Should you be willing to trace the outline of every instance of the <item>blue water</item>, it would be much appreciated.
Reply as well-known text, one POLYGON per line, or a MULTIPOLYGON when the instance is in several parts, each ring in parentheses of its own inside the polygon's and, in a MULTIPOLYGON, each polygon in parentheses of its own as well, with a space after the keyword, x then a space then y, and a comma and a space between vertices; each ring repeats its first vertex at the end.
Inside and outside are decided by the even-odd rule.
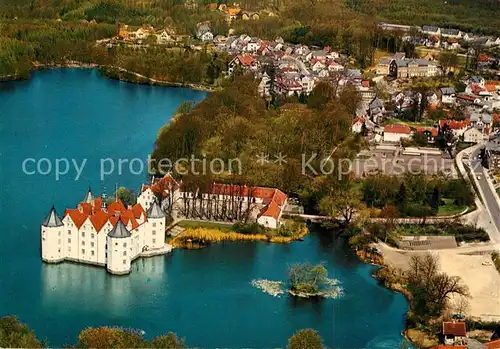
MULTIPOLYGON (((175 250, 171 255, 136 261, 129 277, 112 277, 101 268, 72 264, 44 265, 39 257, 39 224, 53 203, 61 215, 65 207, 72 207, 83 198, 89 185, 98 193, 105 188, 111 193, 116 185, 138 188, 146 177, 146 172, 134 175, 126 165, 101 181, 99 170, 101 158, 110 158, 118 165, 118 159, 141 158, 144 163, 160 127, 165 124, 182 101, 204 99, 205 93, 184 89, 141 86, 104 79, 94 70, 65 69, 38 72, 28 81, 0 84, 0 293, 0 316, 14 314, 36 331, 37 335, 54 347, 75 343, 78 332, 86 326, 117 325, 143 329, 148 337, 172 331, 185 338, 189 345, 207 348, 220 347, 284 347, 290 335, 298 329, 308 327, 318 329, 328 346, 338 348, 398 348, 407 304, 403 296, 380 287, 371 276, 372 267, 361 263, 342 242, 321 231, 314 232, 302 242, 286 245, 272 245, 257 243, 218 245, 195 251, 175 250), (274 298, 254 288, 250 283, 252 279, 285 280, 287 265, 304 261, 325 263, 331 277, 339 279, 344 290, 342 298, 315 302, 294 300, 287 296, 274 298), (74 159, 79 166, 87 159, 80 178, 76 181, 74 168, 57 180, 54 173, 28 175, 23 173, 22 164, 26 158, 48 158, 54 166, 56 158, 74 159)), ((37 168, 30 162, 27 169, 31 173, 37 168)), ((131 171, 139 171, 137 159, 131 171)), ((45 172, 46 160, 41 168, 45 172)))

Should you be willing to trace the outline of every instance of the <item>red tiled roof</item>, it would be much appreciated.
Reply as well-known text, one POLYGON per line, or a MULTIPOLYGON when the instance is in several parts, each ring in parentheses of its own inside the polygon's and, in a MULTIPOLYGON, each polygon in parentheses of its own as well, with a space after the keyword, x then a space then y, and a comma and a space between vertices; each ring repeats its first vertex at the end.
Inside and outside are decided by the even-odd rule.
POLYGON ((477 94, 481 93, 481 92, 485 91, 485 88, 482 87, 476 84, 472 84, 474 85, 470 85, 470 90, 471 88, 472 93, 477 94))
POLYGON ((146 212, 140 204, 136 204, 133 208, 129 210, 125 208, 122 202, 118 200, 109 205, 106 211, 101 208, 102 198, 98 198, 94 200, 94 205, 84 202, 80 203, 76 209, 66 209, 64 217, 69 216, 78 229, 81 227, 88 218, 97 232, 100 232, 104 226, 109 221, 114 226, 117 222, 119 217, 125 225, 131 224, 132 229, 138 228, 139 224, 136 219, 141 217, 141 214, 146 212))
POLYGON ((218 183, 213 183, 210 193, 218 195, 227 195, 257 198, 262 199, 264 206, 259 214, 259 217, 264 216, 272 217, 278 219, 281 213, 282 207, 287 199, 287 195, 278 189, 261 187, 251 187, 244 185, 233 185, 218 183))
POLYGON ((146 190, 149 188, 157 195, 161 195, 162 197, 166 197, 172 191, 178 188, 179 188, 179 184, 175 180, 170 174, 166 174, 163 178, 158 179, 152 186, 143 185, 142 191, 146 190))
POLYGON ((473 95, 462 93, 461 93, 457 95, 457 98, 467 100, 473 102, 479 97, 473 95))
POLYGON ((466 326, 465 322, 443 322, 443 334, 446 335, 451 335, 465 337, 466 335, 466 326))
POLYGON ((410 134, 411 130, 409 126, 405 125, 388 125, 384 127, 384 132, 391 133, 406 134, 410 134))
POLYGON ((365 123, 365 119, 361 117, 357 117, 353 119, 351 123, 351 125, 355 125, 357 122, 361 122, 363 124, 365 123))
POLYGON ((469 122, 468 120, 461 121, 453 120, 440 120, 439 123, 440 127, 442 127, 446 124, 448 124, 448 127, 453 130, 457 130, 465 128, 468 126, 469 122))
POLYGON ((431 349, 467 349, 467 346, 465 345, 441 345, 443 344, 432 347, 431 349))
POLYGON ((361 83, 362 86, 365 87, 370 87, 370 83, 369 80, 363 80, 361 83))
POLYGON ((488 349, 500 349, 500 339, 499 339, 486 343, 484 343, 484 346, 488 349))
POLYGON ((478 61, 481 62, 488 62, 489 57, 488 56, 487 54, 480 54, 478 57, 478 61))
POLYGON ((254 59, 252 56, 246 55, 238 55, 237 57, 241 64, 241 65, 245 66, 249 66, 253 64, 254 63, 254 59))
POLYGON ((416 128, 416 134, 421 134, 427 131, 431 132, 431 136, 434 137, 436 137, 438 134, 438 129, 434 127, 420 127, 416 128))

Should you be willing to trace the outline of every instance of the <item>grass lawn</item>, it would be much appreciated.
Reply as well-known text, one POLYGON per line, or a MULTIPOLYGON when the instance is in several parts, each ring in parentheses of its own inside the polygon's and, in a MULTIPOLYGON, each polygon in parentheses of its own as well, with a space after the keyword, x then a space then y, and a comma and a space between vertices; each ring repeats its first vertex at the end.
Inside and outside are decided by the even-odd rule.
POLYGON ((472 146, 476 144, 477 143, 463 142, 462 141, 457 143, 456 149, 458 152, 472 146))
POLYGON ((396 124, 407 125, 414 128, 419 127, 423 127, 432 126, 437 122, 430 120, 425 120, 421 122, 415 122, 407 121, 395 118, 389 118, 384 121, 383 124, 387 125, 388 124, 396 124))
POLYGON ((182 220, 184 221, 180 221, 177 225, 183 228, 194 228, 192 229, 198 228, 217 229, 222 231, 226 231, 228 232, 232 230, 232 224, 217 223, 211 222, 194 221, 188 220, 182 220))
POLYGON ((454 204, 453 205, 452 199, 442 199, 445 203, 445 205, 439 207, 438 210, 437 216, 449 216, 461 213, 467 208, 469 207, 465 206, 458 206, 454 204))

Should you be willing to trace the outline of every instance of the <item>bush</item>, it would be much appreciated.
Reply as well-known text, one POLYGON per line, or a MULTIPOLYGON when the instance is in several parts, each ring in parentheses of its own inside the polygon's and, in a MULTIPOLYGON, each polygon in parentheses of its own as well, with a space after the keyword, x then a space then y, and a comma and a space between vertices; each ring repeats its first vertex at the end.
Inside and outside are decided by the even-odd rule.
POLYGON ((267 230, 265 227, 257 223, 253 223, 247 224, 240 222, 236 222, 232 227, 233 231, 241 234, 256 235, 262 234, 266 234, 267 230))

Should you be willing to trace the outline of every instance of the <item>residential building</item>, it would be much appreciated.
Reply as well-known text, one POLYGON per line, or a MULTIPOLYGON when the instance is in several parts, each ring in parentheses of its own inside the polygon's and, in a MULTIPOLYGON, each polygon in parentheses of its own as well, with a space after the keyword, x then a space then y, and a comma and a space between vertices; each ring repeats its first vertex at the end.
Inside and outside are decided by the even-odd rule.
POLYGON ((485 165, 490 169, 494 169, 499 170, 500 168, 500 141, 498 138, 493 141, 488 142, 485 148, 484 155, 485 165))
POLYGON ((467 129, 469 125, 469 121, 465 120, 466 121, 446 120, 440 120, 439 123, 439 127, 442 128, 446 125, 452 132, 456 137, 459 137, 463 135, 463 134, 467 129))
POLYGON ((394 59, 392 58, 384 58, 380 60, 376 67, 376 74, 378 75, 382 75, 386 76, 390 74, 390 68, 391 64, 394 59))
POLYGON ((415 133, 419 135, 424 135, 429 143, 432 143, 438 135, 438 129, 434 127, 417 127, 415 133))
POLYGON ((384 142, 399 142, 403 139, 407 139, 410 138, 411 134, 411 128, 406 125, 388 125, 384 127, 384 131, 383 138, 384 142))
POLYGON ((237 55, 228 65, 228 74, 232 74, 237 67, 241 67, 244 70, 255 70, 257 67, 257 62, 252 56, 248 55, 237 55))
POLYGON ((390 75, 399 78, 428 77, 432 77, 438 75, 438 69, 436 64, 423 59, 405 59, 403 60, 393 60, 390 64, 390 75))
POLYGON ((106 195, 95 198, 90 189, 84 199, 75 209, 67 209, 61 220, 58 216, 53 206, 48 215, 41 225, 41 254, 43 262, 54 263, 62 262, 66 260, 106 267, 107 271, 114 274, 128 274, 131 270, 131 264, 136 258, 146 255, 162 254, 171 251, 171 246, 165 243, 166 216, 157 201, 151 198, 151 205, 147 210, 139 203, 126 208, 120 200, 116 200, 108 205, 106 195))
POLYGON ((208 22, 201 22, 203 23, 198 23, 197 27, 196 36, 200 41, 206 42, 213 41, 214 37, 213 33, 211 32, 210 23, 208 22))
POLYGON ((468 129, 463 133, 463 138, 464 142, 473 143, 478 143, 482 141, 484 137, 482 132, 478 129, 474 127, 472 127, 468 129))
POLYGON ((362 132, 363 126, 365 123, 365 119, 361 117, 357 117, 352 121, 351 126, 351 131, 358 134, 362 132))
POLYGON ((439 89, 439 92, 441 96, 441 101, 442 103, 447 105, 451 105, 455 104, 456 100, 456 91, 454 87, 444 87, 439 89))
POLYGON ((441 30, 439 27, 433 26, 423 26, 422 28, 422 32, 425 34, 430 35, 441 36, 441 30))
POLYGON ((467 343, 466 322, 443 322, 442 329, 442 334, 444 338, 444 343, 448 345, 466 345, 467 343))
POLYGON ((168 173, 162 178, 155 181, 151 186, 144 185, 137 202, 150 202, 153 196, 162 198, 162 207, 169 212, 174 219, 192 219, 216 221, 238 221, 255 222, 268 228, 277 229, 281 224, 283 211, 287 203, 288 196, 276 188, 252 187, 244 185, 236 185, 213 183, 206 189, 193 189, 189 190, 173 179, 168 173))
POLYGON ((447 29, 441 28, 441 36, 443 37, 450 38, 454 38, 458 39, 462 37, 462 33, 457 29, 447 29))
POLYGON ((468 80, 467 81, 467 85, 478 85, 482 88, 485 88, 486 81, 483 77, 479 76, 470 76, 468 80))
POLYGON ((374 97, 370 102, 368 106, 368 114, 371 120, 376 123, 378 122, 379 118, 383 116, 386 111, 384 105, 384 104, 378 97, 374 97))

